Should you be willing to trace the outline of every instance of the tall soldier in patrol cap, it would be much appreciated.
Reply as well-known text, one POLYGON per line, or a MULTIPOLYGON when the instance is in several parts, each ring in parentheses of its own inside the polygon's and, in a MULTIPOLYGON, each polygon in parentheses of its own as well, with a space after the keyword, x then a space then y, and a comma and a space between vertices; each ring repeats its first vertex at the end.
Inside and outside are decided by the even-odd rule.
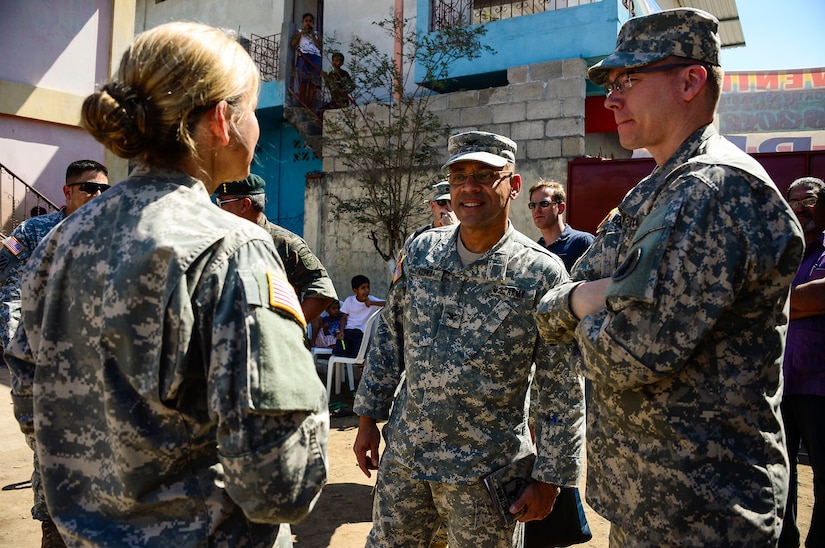
POLYGON ((540 397, 536 431, 537 457, 530 473, 534 480, 508 511, 525 511, 520 522, 544 518, 551 510, 560 486, 575 486, 581 474, 584 418, 583 384, 569 367, 557 367, 548 348, 540 342, 533 313, 543 293, 569 278, 560 259, 514 229, 508 218, 511 203, 523 185, 515 169, 516 143, 505 137, 475 130, 450 137, 448 167, 451 202, 460 224, 426 231, 409 244, 392 285, 357 394, 354 410, 361 418, 353 451, 364 474, 378 468, 372 527, 366 546, 429 546, 437 529, 446 520, 450 548, 522 546, 523 523, 502 524, 480 478, 534 452, 527 424, 526 401, 532 379, 531 368, 534 361, 540 397), (383 430, 387 445, 379 464, 380 437, 375 421, 390 418, 383 430), (407 375, 397 398, 393 398, 404 371, 407 375))
POLYGON ((339 299, 325 268, 301 237, 284 228, 269 221, 264 213, 266 201, 264 179, 255 174, 250 174, 246 179, 221 184, 216 191, 216 203, 221 208, 262 227, 271 235, 276 248, 285 268, 288 280, 302 300, 301 304, 307 323, 317 318, 333 300, 339 299))
POLYGON ((633 188, 599 229, 596 240, 572 274, 575 282, 552 289, 541 301, 538 318, 542 334, 549 343, 577 342, 584 374, 593 380, 592 408, 588 409, 588 503, 611 522, 610 546, 776 546, 788 491, 788 463, 780 415, 782 346, 790 284, 799 265, 803 244, 800 226, 762 166, 719 135, 712 123, 722 81, 717 18, 701 10, 678 9, 630 19, 621 29, 614 52, 590 69, 589 78, 606 89, 605 107, 613 111, 623 148, 647 147, 658 166, 633 188))

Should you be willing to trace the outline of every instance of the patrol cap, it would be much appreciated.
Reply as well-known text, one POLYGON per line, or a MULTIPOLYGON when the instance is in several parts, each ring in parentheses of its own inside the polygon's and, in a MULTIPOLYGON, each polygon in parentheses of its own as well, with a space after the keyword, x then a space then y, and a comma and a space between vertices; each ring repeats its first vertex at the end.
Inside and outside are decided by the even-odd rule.
POLYGON ((435 190, 435 194, 431 201, 435 201, 445 199, 450 199, 449 181, 442 181, 432 186, 435 190))
POLYGON ((678 8, 629 19, 622 27, 617 38, 615 51, 588 70, 588 78, 597 85, 606 85, 610 70, 620 68, 634 68, 653 63, 671 56, 677 56, 718 66, 721 46, 718 30, 719 21, 715 16, 703 10, 678 8))
POLYGON ((499 168, 503 167, 508 163, 515 163, 515 154, 517 150, 516 142, 497 134, 479 131, 472 131, 454 135, 448 140, 448 148, 449 160, 443 165, 442 169, 461 161, 478 161, 499 168))
POLYGON ((265 181, 259 176, 255 174, 251 174, 242 180, 225 183, 221 183, 215 193, 219 195, 253 195, 265 193, 265 181))

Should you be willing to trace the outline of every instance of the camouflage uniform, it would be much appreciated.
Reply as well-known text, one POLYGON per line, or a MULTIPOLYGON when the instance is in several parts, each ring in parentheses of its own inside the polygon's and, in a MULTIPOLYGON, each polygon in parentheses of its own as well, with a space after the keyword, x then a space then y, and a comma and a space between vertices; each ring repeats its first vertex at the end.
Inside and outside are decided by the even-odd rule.
POLYGON ((547 347, 539 341, 533 313, 543 293, 568 278, 562 262, 510 226, 501 240, 472 265, 462 266, 456 248, 458 225, 426 231, 410 243, 399 277, 392 285, 354 405, 355 413, 384 421, 392 411, 383 433, 386 443, 378 475, 373 528, 367 546, 426 546, 441 521, 431 499, 449 509, 450 546, 512 546, 515 526, 503 529, 496 521, 479 478, 533 451, 527 424, 532 362, 537 362, 536 381, 540 386, 541 419, 537 421, 538 456, 532 476, 539 481, 561 485, 576 485, 581 472, 584 419, 582 384, 569 368, 554 367, 547 347), (404 371, 407 376, 393 407, 393 395, 404 371), (475 528, 476 539, 464 529, 464 522, 475 528))
POLYGON ((592 508, 622 530, 611 533, 611 538, 635 539, 631 545, 732 546, 767 546, 776 543, 787 496, 788 466, 779 414, 783 329, 789 286, 801 258, 802 240, 798 223, 761 165, 722 138, 710 124, 689 137, 669 160, 631 190, 599 230, 597 238, 572 274, 573 280, 592 280, 612 275, 604 310, 577 321, 568 305, 575 282, 551 290, 540 302, 538 318, 541 335, 550 342, 578 342, 583 372, 593 380, 593 406, 588 411, 588 451, 587 498, 592 508))
POLYGON ((20 287, 23 268, 34 250, 47 233, 65 218, 65 208, 59 211, 27 219, 17 226, 0 248, 0 324, 0 340, 3 348, 7 347, 17 327, 20 317, 20 287))
POLYGON ((128 180, 76 211, 38 246, 23 282, 23 317, 6 355, 14 377, 13 398, 16 415, 25 433, 35 435, 49 510, 70 545, 239 546, 273 546, 279 523, 299 521, 309 510, 327 477, 326 452, 328 421, 324 391, 303 341, 303 317, 268 235, 258 227, 213 206, 203 183, 174 171, 141 167, 128 180))
POLYGON ((284 266, 289 281, 299 296, 304 298, 311 297, 338 300, 337 294, 324 266, 301 237, 282 227, 271 222, 265 218, 258 225, 269 232, 284 266))
MULTIPOLYGON (((20 294, 21 278, 24 266, 33 251, 48 232, 65 218, 65 208, 56 212, 31 218, 18 225, 0 248, 0 324, 0 341, 4 350, 8 345, 20 321, 20 294)), ((33 468, 31 480, 33 498, 32 517, 40 521, 50 521, 41 480, 36 451, 33 456, 33 468)), ((33 436, 26 436, 28 445, 35 451, 33 436)))

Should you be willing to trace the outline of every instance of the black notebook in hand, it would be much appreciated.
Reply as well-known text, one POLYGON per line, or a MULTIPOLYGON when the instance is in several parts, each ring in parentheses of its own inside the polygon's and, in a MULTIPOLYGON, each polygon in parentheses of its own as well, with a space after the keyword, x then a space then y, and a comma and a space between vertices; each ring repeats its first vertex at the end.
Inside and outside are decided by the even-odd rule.
POLYGON ((507 525, 518 519, 526 511, 526 507, 519 514, 510 514, 509 509, 510 505, 520 497, 531 481, 531 474, 535 460, 535 455, 529 454, 509 464, 482 477, 482 482, 491 497, 494 506, 503 524, 507 525))
MULTIPOLYGON (((525 548, 537 548, 564 547, 587 542, 593 538, 584 511, 578 488, 563 487, 556 499, 552 512, 542 520, 525 522, 525 548)), ((526 508, 516 514, 511 514, 508 507, 519 498, 531 481, 531 474, 535 460, 535 455, 529 454, 510 464, 483 477, 482 481, 503 524, 511 524, 525 512, 526 508)))

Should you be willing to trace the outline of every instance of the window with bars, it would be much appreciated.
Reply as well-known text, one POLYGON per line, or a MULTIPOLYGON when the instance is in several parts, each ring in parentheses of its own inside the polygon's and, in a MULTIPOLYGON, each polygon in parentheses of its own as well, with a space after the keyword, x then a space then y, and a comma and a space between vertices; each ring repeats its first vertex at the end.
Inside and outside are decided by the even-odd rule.
POLYGON ((599 2, 602 0, 431 0, 430 31, 436 31, 449 27, 461 27, 550 11, 599 2))
POLYGON ((279 77, 279 59, 281 35, 277 34, 266 36, 259 36, 252 33, 249 39, 241 38, 240 43, 248 52, 257 65, 261 73, 262 81, 268 81, 277 80, 279 77))

